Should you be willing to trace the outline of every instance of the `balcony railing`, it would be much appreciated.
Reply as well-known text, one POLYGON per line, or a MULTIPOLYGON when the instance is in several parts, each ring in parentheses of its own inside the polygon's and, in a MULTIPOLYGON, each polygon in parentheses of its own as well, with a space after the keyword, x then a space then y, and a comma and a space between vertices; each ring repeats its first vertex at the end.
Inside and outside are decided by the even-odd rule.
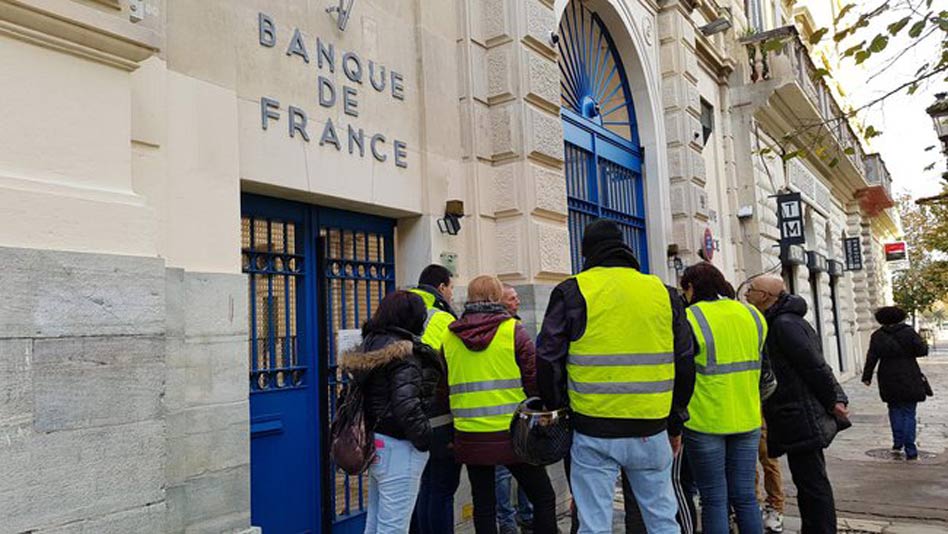
POLYGON ((865 176, 866 170, 864 166, 865 155, 857 136, 854 132, 835 97, 823 77, 824 72, 815 65, 808 49, 801 39, 795 26, 787 26, 751 35, 741 40, 748 52, 748 83, 755 84, 769 82, 776 82, 781 85, 793 81, 818 112, 820 121, 831 134, 840 147, 840 153, 844 155, 861 175, 865 176))
POLYGON ((882 186, 891 199, 892 193, 892 178, 884 162, 879 154, 875 153, 866 155, 865 165, 866 171, 866 180, 872 186, 882 186))

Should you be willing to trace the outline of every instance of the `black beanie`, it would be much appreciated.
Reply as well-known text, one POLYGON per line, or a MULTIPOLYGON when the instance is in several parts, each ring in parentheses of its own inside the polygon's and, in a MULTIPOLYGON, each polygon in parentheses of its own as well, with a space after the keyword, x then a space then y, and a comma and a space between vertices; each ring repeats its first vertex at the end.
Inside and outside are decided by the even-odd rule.
POLYGON ((597 219, 586 226, 583 234, 581 246, 581 252, 583 256, 588 258, 594 250, 601 248, 604 244, 619 245, 624 243, 624 237, 622 232, 618 225, 613 221, 605 219, 597 219))

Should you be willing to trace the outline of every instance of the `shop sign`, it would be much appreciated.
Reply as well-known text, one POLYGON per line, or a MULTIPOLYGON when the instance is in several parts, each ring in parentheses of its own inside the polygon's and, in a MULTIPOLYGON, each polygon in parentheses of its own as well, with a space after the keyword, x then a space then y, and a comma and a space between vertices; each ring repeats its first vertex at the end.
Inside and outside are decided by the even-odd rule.
POLYGON ((828 272, 830 276, 835 277, 839 277, 843 276, 844 272, 844 267, 842 263, 836 260, 828 260, 828 272))
POLYGON ((805 265, 807 262, 807 252, 801 245, 789 245, 781 249, 781 258, 782 264, 791 266, 796 265, 805 265))
MULTIPOLYGON (((404 101, 406 93, 405 80, 402 74, 371 59, 364 59, 357 51, 336 49, 334 43, 318 38, 308 41, 297 27, 279 26, 271 16, 261 12, 258 16, 258 40, 261 47, 274 49, 274 53, 285 52, 286 60, 299 62, 300 68, 315 68, 314 102, 310 105, 328 110, 341 109, 348 118, 357 119, 361 113, 361 97, 372 92, 389 96, 395 104, 404 101), (341 71, 343 83, 337 83, 335 75, 341 71)), ((290 138, 300 137, 306 142, 317 142, 320 146, 333 148, 338 152, 347 151, 349 155, 364 158, 367 154, 379 162, 392 161, 397 168, 408 168, 407 143, 382 132, 368 132, 354 124, 335 124, 327 112, 322 126, 310 125, 310 114, 298 102, 286 105, 271 97, 261 96, 260 101, 261 128, 267 130, 284 120, 284 130, 290 138)))
POLYGON ((715 243, 712 232, 710 228, 706 228, 704 233, 703 246, 704 256, 707 261, 711 261, 713 259, 715 248, 715 243))
POLYGON ((884 243, 884 248, 885 258, 890 270, 895 271, 905 270, 909 268, 909 261, 907 253, 907 243, 903 241, 884 243))
POLYGON ((807 266, 809 271, 814 272, 826 272, 829 267, 827 258, 823 255, 815 251, 807 251, 807 266))
POLYGON ((792 244, 805 244, 804 226, 801 193, 789 193, 787 194, 777 195, 778 225, 780 229, 780 243, 782 248, 792 244))
POLYGON ((863 269, 863 262, 860 237, 846 237, 844 241, 845 269, 849 271, 858 271, 863 269))

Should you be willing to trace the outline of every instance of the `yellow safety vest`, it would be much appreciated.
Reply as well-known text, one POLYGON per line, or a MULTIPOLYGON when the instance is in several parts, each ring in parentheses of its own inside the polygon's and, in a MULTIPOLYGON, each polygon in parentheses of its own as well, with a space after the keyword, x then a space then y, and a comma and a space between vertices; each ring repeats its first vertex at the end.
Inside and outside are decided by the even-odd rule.
POLYGON ((452 314, 435 307, 435 296, 424 290, 415 288, 408 290, 423 299, 427 311, 427 315, 421 340, 426 344, 438 351, 442 350, 443 341, 446 333, 448 332, 448 326, 456 319, 452 314))
POLYGON ((695 390, 688 407, 690 418, 684 425, 688 428, 698 432, 721 435, 748 432, 761 426, 761 407, 759 389, 761 353, 767 332, 766 323, 758 309, 731 299, 698 302, 687 309, 687 315, 698 343, 695 360, 697 374, 695 390))
POLYGON ((657 276, 643 274, 633 268, 611 267, 595 267, 575 276, 581 293, 586 303, 587 319, 585 331, 580 339, 570 343, 567 366, 569 399, 572 410, 580 414, 600 418, 645 419, 665 419, 670 414, 674 379, 674 341, 672 312, 669 292, 657 276))
POLYGON ((489 346, 484 351, 473 351, 467 348, 459 337, 449 331, 444 340, 445 357, 448 369, 449 399, 455 429, 466 432, 495 432, 509 429, 515 408, 527 398, 522 387, 521 374, 515 355, 515 319, 508 319, 499 326, 489 346))

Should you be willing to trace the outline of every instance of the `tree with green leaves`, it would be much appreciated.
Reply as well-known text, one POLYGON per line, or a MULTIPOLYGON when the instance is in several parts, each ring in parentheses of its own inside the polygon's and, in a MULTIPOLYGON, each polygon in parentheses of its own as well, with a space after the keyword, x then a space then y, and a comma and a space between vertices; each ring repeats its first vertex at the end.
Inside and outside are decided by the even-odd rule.
MULTIPOLYGON (((832 167, 838 165, 844 155, 851 156, 855 154, 854 147, 833 148, 829 139, 839 123, 853 121, 868 109, 881 104, 894 95, 904 92, 911 95, 929 81, 948 82, 948 10, 943 2, 937 3, 933 0, 881 0, 865 9, 861 8, 870 2, 848 3, 836 14, 830 26, 818 28, 805 38, 810 46, 828 45, 834 47, 843 63, 861 65, 873 58, 885 58, 882 65, 871 75, 870 80, 885 75, 890 68, 904 61, 907 52, 921 46, 932 48, 932 52, 918 65, 913 76, 906 78, 894 77, 886 89, 877 97, 857 107, 842 110, 837 114, 818 121, 800 122, 778 140, 778 154, 784 161, 799 157, 815 157, 832 167), (894 42, 901 47, 893 56, 891 47, 894 42)), ((763 43, 761 47, 764 53, 781 50, 791 37, 780 35, 763 43)), ((822 78, 830 81, 834 73, 824 66, 818 65, 810 74, 815 83, 822 78)), ((853 125, 867 141, 882 133, 872 125, 853 125)))
POLYGON ((914 324, 918 315, 929 312, 936 303, 948 298, 948 205, 918 205, 907 195, 903 195, 898 200, 905 240, 908 244, 909 269, 895 274, 893 281, 893 295, 896 303, 912 315, 914 324))

